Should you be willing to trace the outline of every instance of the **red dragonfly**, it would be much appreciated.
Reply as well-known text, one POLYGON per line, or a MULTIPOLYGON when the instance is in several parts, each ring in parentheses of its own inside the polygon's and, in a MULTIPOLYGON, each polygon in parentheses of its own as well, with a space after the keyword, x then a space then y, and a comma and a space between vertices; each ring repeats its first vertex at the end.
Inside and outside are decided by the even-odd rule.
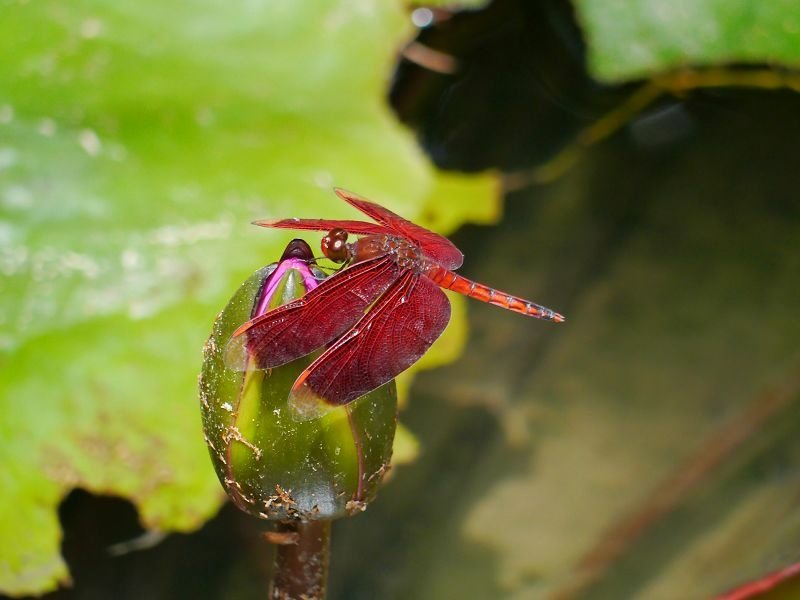
POLYGON ((319 407, 344 405, 384 384, 415 363, 442 333, 450 318, 450 305, 443 288, 538 319, 563 323, 564 317, 548 308, 467 279, 452 272, 463 264, 463 254, 449 240, 351 192, 335 188, 335 194, 376 222, 296 218, 256 221, 257 226, 298 230, 327 231, 320 244, 325 257, 344 266, 303 297, 251 319, 234 332, 225 354, 228 367, 243 370, 253 361, 258 368, 267 369, 280 366, 329 345, 297 378, 290 393, 290 404, 297 410, 299 418, 311 418, 325 411, 319 407), (348 243, 349 234, 363 237, 348 243))

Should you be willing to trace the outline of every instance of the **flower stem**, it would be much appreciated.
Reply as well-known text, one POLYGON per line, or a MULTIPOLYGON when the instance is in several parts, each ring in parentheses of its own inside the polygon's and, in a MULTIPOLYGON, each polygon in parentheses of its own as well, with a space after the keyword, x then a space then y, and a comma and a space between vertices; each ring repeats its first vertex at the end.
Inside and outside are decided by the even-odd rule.
POLYGON ((325 599, 330 550, 330 538, 331 522, 327 520, 316 520, 307 522, 287 521, 279 523, 277 530, 270 538, 276 541, 282 539, 276 546, 275 566, 269 596, 270 600, 321 600, 325 599))

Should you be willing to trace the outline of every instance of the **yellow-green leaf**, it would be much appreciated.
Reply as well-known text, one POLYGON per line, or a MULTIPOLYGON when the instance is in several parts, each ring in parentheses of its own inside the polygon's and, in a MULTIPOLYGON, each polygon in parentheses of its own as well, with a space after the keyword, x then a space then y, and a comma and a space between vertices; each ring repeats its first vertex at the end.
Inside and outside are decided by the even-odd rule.
POLYGON ((169 530, 195 529, 218 508, 221 496, 202 441, 196 395, 201 347, 217 312, 247 274, 278 257, 291 233, 265 232, 247 224, 253 219, 280 216, 356 217, 329 189, 336 184, 368 196, 415 220, 435 210, 447 228, 495 209, 487 177, 456 178, 457 185, 444 184, 384 103, 395 53, 412 31, 402 2, 306 2, 232 3, 210 0, 125 3, 44 1, 3 3, 0 25, 0 355, 0 436, 3 440, 3 508, 0 519, 0 591, 38 594, 69 577, 59 554, 58 501, 74 486, 134 500, 147 527, 169 530))

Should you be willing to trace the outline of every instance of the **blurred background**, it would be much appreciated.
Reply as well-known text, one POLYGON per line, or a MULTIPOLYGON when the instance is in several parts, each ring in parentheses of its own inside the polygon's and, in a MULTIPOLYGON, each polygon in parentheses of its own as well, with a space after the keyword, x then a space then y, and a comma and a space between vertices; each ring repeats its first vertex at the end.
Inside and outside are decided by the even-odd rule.
MULTIPOLYGON (((330 598, 705 599, 800 561, 800 185, 800 10, 791 2, 684 0, 562 0, 441 3, 289 1, 109 3, 5 0, 0 5, 0 453, 0 592, 18 598, 262 598, 272 553, 259 534, 267 527, 226 505, 202 440, 196 390, 202 345, 217 313, 245 276, 277 258, 291 235, 248 226, 255 217, 355 217, 330 191, 334 184, 357 192, 451 238, 467 255, 462 274, 554 308, 569 318, 561 327, 525 319, 486 305, 454 299, 454 322, 423 365, 399 383, 405 395, 398 466, 367 513, 334 524, 330 598)), ((760 598, 798 598, 800 584, 791 578, 760 598)))

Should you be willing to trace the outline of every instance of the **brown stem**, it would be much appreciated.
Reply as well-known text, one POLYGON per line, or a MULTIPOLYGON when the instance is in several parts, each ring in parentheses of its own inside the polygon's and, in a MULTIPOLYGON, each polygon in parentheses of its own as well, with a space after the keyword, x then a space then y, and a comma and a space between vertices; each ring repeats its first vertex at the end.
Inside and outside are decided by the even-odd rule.
POLYGON ((326 586, 330 552, 330 536, 331 522, 326 520, 318 520, 308 522, 290 521, 279 523, 276 534, 267 538, 277 543, 273 578, 268 596, 272 600, 324 600, 326 593, 326 586))
POLYGON ((712 68, 682 69, 655 76, 633 92, 628 99, 579 133, 572 143, 545 163, 535 168, 506 174, 503 183, 506 191, 518 190, 531 185, 553 182, 575 164, 585 149, 611 136, 634 117, 665 94, 681 96, 693 90, 713 88, 749 88, 767 90, 787 89, 800 92, 800 73, 781 69, 765 68, 748 69, 713 67, 712 68))
POLYGON ((580 561, 565 586, 557 590, 550 596, 550 600, 569 600, 582 596, 592 585, 603 577, 620 557, 629 552, 636 542, 645 532, 675 509, 717 469, 728 460, 750 439, 759 434, 771 419, 784 418, 800 391, 800 378, 794 370, 789 378, 779 386, 756 396, 737 414, 706 439, 704 443, 649 494, 640 506, 624 516, 607 531, 580 561))

